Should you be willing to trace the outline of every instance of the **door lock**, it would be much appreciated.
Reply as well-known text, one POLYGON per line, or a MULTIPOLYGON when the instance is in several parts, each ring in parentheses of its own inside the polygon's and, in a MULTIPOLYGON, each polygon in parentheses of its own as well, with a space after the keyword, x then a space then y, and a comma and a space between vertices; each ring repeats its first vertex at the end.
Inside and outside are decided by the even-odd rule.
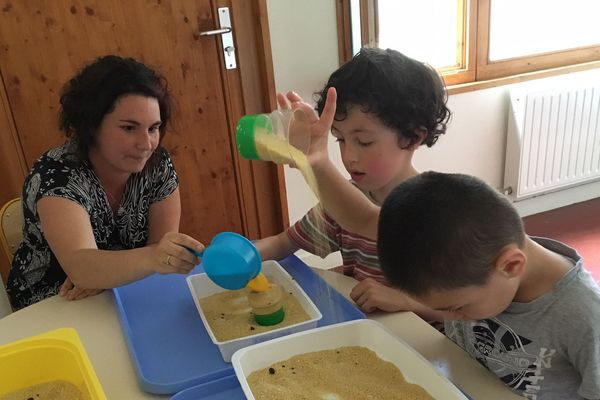
POLYGON ((221 7, 217 9, 218 13, 220 29, 218 29, 203 31, 194 34, 194 38, 198 39, 203 36, 221 35, 222 46, 223 50, 225 66, 226 69, 235 69, 237 65, 235 55, 235 49, 233 41, 233 36, 229 11, 229 7, 221 7))

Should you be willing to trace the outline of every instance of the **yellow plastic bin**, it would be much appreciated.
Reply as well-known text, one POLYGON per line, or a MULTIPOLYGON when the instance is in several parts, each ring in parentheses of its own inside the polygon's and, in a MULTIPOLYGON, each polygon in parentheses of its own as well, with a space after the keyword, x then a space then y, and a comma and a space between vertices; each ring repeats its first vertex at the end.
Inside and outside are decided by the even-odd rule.
POLYGON ((10 393, 36 385, 45 384, 52 382, 67 382, 75 386, 81 393, 81 398, 93 400, 107 400, 105 395, 77 332, 71 328, 61 328, 46 333, 24 339, 0 346, 0 399, 10 393))

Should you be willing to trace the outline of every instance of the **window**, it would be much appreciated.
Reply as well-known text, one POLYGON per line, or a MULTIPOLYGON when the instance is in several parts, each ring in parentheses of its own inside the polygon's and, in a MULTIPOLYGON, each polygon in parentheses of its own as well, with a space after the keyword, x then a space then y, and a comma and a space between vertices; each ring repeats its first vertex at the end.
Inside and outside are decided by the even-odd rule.
POLYGON ((374 46, 396 49, 411 57, 424 61, 437 68, 449 85, 486 81, 491 86, 581 69, 600 67, 600 25, 596 21, 600 11, 600 1, 594 0, 470 0, 339 0, 338 5, 338 27, 340 42, 340 62, 347 61, 361 46, 374 46))

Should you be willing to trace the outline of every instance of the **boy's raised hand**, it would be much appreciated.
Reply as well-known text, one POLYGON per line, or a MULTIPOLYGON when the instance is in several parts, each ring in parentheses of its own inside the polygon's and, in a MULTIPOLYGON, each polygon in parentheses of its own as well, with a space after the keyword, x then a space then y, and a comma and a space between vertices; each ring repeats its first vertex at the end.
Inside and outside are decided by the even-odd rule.
POLYGON ((297 119, 305 118, 309 124, 311 131, 306 133, 310 135, 310 145, 308 151, 307 157, 311 165, 316 166, 329 160, 328 147, 328 138, 335 115, 337 94, 335 88, 332 87, 328 89, 326 101, 323 111, 320 117, 311 105, 305 102, 297 93, 290 91, 285 95, 278 93, 277 98, 278 105, 282 109, 292 109, 301 114, 296 115, 297 119))
POLYGON ((321 116, 318 116, 315 110, 294 92, 288 92, 286 96, 278 94, 277 98, 279 106, 283 109, 292 109, 302 113, 296 118, 306 118, 310 143, 307 155, 308 160, 313 170, 317 183, 320 203, 332 218, 345 229, 354 232, 371 239, 377 239, 377 228, 379 212, 379 207, 376 206, 344 177, 330 160, 328 152, 328 138, 334 119, 336 110, 337 94, 335 88, 330 87, 327 92, 327 97, 321 116), (340 197, 346 201, 339 201, 340 197))
POLYGON ((282 93, 277 93, 277 102, 280 109, 292 109, 291 104, 295 102, 303 102, 303 100, 296 92, 292 91, 288 91, 285 95, 282 93))

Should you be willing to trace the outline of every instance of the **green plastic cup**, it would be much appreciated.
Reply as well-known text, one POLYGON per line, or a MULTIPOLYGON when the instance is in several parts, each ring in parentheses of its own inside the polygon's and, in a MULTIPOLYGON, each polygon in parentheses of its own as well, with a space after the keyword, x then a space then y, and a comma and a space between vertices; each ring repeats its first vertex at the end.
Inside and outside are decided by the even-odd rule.
POLYGON ((236 128, 236 144, 239 152, 245 159, 252 160, 260 160, 262 159, 259 154, 256 147, 255 136, 256 129, 261 128, 267 130, 268 132, 272 132, 272 125, 267 115, 262 114, 244 115, 240 120, 236 128))
POLYGON ((270 161, 280 164, 293 164, 300 155, 304 155, 308 151, 310 140, 306 118, 300 118, 296 111, 290 110, 276 110, 269 114, 257 114, 242 116, 236 128, 236 144, 239 152, 243 158, 250 160, 257 160, 270 161))

